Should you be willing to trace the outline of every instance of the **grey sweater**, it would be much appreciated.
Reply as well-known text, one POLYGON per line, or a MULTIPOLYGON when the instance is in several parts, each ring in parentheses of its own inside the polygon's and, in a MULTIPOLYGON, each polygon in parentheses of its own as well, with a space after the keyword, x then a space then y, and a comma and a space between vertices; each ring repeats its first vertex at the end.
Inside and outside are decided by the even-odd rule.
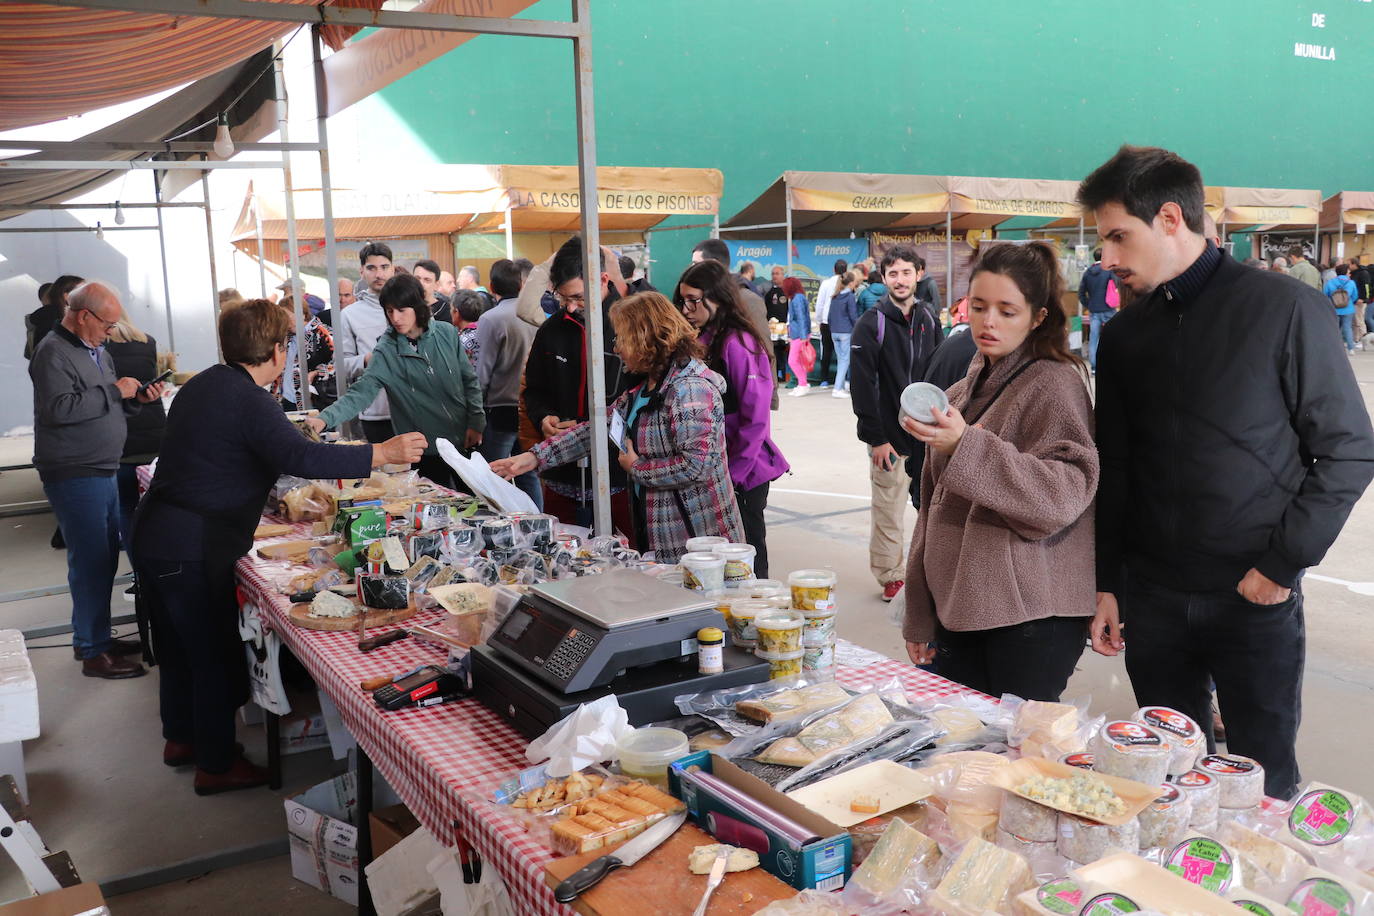
POLYGON ((96 351, 97 359, 77 336, 59 323, 36 347, 29 367, 34 393, 35 441, 34 463, 44 483, 76 477, 114 475, 126 440, 126 416, 137 412, 139 405, 133 400, 124 400, 115 382, 117 377, 112 358, 103 347, 96 351))
POLYGON ((516 299, 505 299, 483 315, 476 328, 481 356, 477 368, 478 381, 483 392, 483 403, 486 408, 501 407, 518 407, 525 365, 537 328, 518 317, 516 299))

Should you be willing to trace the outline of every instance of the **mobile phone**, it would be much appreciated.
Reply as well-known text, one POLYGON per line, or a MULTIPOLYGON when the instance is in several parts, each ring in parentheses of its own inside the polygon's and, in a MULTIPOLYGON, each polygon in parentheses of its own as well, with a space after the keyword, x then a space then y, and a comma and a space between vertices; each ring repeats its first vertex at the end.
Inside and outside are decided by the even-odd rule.
POLYGON ((141 394, 154 385, 162 383, 172 378, 174 372, 170 369, 164 372, 160 375, 153 379, 140 385, 138 392, 141 394))

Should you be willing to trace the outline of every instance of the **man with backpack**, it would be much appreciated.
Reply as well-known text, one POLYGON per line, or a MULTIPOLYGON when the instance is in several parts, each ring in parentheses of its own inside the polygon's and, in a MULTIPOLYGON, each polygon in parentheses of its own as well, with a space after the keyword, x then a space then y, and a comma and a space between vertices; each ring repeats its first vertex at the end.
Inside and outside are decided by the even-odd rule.
POLYGON ((922 262, 914 247, 896 244, 884 254, 879 268, 888 291, 875 307, 858 317, 851 339, 851 403, 858 422, 858 435, 868 448, 870 457, 871 505, 870 563, 872 572, 882 588, 882 599, 890 603, 904 585, 907 546, 904 537, 903 518, 913 472, 918 475, 923 448, 899 425, 900 395, 910 383, 923 380, 932 355, 943 338, 939 322, 916 297, 922 262))
POLYGON ((1355 342, 1353 334, 1353 320, 1359 295, 1355 283, 1348 277, 1349 265, 1341 264, 1335 268, 1336 277, 1326 283, 1323 291, 1334 307, 1343 340, 1349 353, 1355 352, 1355 342))
POLYGON ((1098 345, 1102 328, 1114 317, 1120 304, 1119 292, 1112 274, 1101 266, 1101 248, 1094 251, 1094 262, 1081 277, 1078 293, 1080 305, 1088 310, 1090 317, 1089 364, 1096 373, 1098 345))

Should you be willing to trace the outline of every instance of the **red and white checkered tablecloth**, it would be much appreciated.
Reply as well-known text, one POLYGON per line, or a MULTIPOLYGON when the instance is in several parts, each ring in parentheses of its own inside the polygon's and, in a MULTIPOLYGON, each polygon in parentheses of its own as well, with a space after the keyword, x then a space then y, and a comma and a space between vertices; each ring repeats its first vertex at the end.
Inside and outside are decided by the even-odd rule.
MULTIPOLYGON (((488 802, 486 793, 500 778, 530 765, 523 755, 527 742, 496 714, 473 699, 431 708, 382 712, 358 684, 364 678, 402 673, 424 663, 445 663, 444 651, 407 639, 364 654, 357 652, 355 633, 306 630, 288 622, 289 603, 277 587, 300 569, 247 556, 239 562, 238 577, 245 599, 256 603, 269 623, 339 708, 343 721, 379 771, 416 816, 442 843, 452 845, 462 838, 502 875, 520 913, 569 914, 573 911, 555 902, 544 881, 544 866, 554 856, 527 832, 522 823, 488 802)), ((913 700, 927 702, 970 692, 966 688, 897 660, 885 659, 865 667, 839 667, 836 679, 852 687, 899 679, 913 700)), ((441 619, 444 612, 436 609, 411 618, 416 623, 441 619)))

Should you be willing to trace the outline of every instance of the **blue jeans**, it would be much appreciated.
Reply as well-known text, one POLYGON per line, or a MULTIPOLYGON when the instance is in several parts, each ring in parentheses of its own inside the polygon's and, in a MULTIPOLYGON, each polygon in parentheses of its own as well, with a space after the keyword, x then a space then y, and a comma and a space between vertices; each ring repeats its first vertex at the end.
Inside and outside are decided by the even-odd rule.
POLYGON ((137 476, 137 465, 120 463, 116 477, 118 489, 120 516, 119 534, 124 550, 133 568, 132 542, 132 529, 133 517, 140 498, 137 476))
POLYGON ((1089 361, 1092 369, 1096 371, 1096 359, 1101 329, 1117 314, 1114 310, 1107 312, 1094 312, 1090 313, 1089 361))
POLYGON ((111 644, 111 593, 119 559, 120 506, 116 478, 112 475, 72 478, 43 484, 43 490, 57 517, 66 545, 68 568, 68 583, 72 599, 73 646, 82 659, 92 658, 108 650, 111 644))
MULTIPOLYGON (((489 462, 513 456, 518 440, 518 431, 514 429, 507 430, 494 428, 489 422, 484 432, 482 443, 479 448, 483 458, 489 462)), ((543 493, 537 472, 527 472, 516 477, 513 482, 531 498, 538 509, 543 512, 543 493)))
POLYGON ((1353 352, 1355 343, 1353 336, 1353 311, 1349 314, 1337 316, 1342 337, 1348 350, 1353 352))
POLYGON ((850 341, 853 334, 845 333, 832 333, 833 344, 837 354, 837 366, 834 390, 842 390, 847 387, 850 359, 850 341))

